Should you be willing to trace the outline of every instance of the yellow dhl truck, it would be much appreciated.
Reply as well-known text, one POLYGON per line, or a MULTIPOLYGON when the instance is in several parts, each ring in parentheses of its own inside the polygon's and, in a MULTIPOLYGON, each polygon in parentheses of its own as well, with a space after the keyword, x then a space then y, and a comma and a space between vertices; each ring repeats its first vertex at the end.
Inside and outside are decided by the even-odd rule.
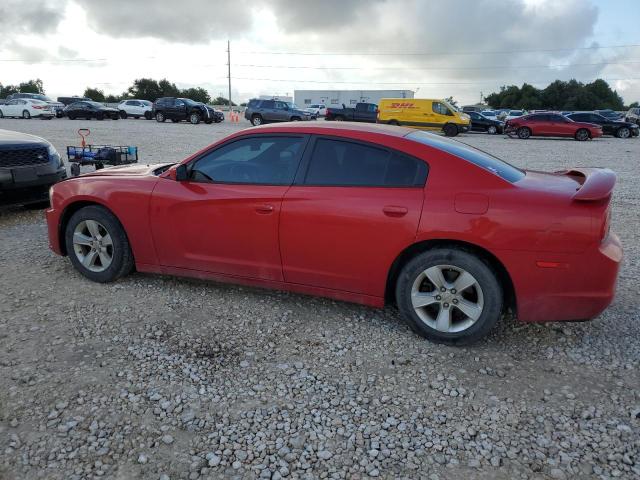
POLYGON ((460 112, 443 99, 424 99, 391 98, 379 100, 377 122, 382 124, 401 125, 422 129, 443 131, 446 136, 455 136, 470 129, 470 118, 467 114, 460 112))

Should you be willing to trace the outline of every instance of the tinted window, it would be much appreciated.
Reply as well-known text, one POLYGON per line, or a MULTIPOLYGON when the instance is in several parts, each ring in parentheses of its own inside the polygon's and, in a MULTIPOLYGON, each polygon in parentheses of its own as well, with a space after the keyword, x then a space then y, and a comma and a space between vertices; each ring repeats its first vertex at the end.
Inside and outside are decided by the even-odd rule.
POLYGON ((194 166, 191 171, 191 177, 194 181, 228 183, 279 185, 288 185, 292 183, 296 172, 304 138, 300 137, 267 137, 261 136, 244 139, 233 142, 216 149, 195 162, 194 166))
POLYGON ((427 166, 425 162, 396 152, 392 152, 386 149, 351 142, 320 138, 316 142, 304 183, 311 185, 338 186, 361 186, 406 187, 423 186, 425 182, 427 173, 427 166))
POLYGON ((549 115, 550 121, 558 123, 567 123, 568 119, 565 117, 564 116, 555 114, 556 115, 549 115))
POLYGON ((591 114, 570 114, 572 115, 567 116, 574 121, 580 122, 589 121, 590 121, 591 114))
POLYGON ((451 154, 492 172, 504 179, 510 182, 515 182, 521 179, 525 176, 524 172, 509 164, 487 153, 469 146, 461 142, 420 131, 416 131, 406 135, 405 138, 416 141, 451 154))
POLYGON ((266 108, 271 109, 275 108, 275 102, 271 100, 265 100, 267 101, 262 101, 260 107, 262 108, 266 108))

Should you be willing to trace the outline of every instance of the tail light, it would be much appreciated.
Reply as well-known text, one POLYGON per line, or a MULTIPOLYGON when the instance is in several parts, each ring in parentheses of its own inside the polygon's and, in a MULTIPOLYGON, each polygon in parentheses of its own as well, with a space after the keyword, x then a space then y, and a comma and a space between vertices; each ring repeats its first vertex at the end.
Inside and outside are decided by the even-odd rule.
POLYGON ((32 105, 32 108, 40 110, 40 109, 44 109, 45 107, 37 105, 32 105))

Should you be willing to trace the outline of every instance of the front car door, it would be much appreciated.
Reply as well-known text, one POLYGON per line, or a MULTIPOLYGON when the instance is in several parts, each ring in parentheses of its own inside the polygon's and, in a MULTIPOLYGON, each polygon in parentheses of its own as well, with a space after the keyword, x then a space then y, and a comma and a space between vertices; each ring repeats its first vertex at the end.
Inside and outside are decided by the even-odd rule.
POLYGON ((383 296, 387 272, 398 253, 414 241, 422 209, 424 188, 428 167, 424 161, 374 144, 358 142, 338 137, 319 136, 314 139, 307 149, 296 182, 285 194, 280 221, 280 242, 285 282, 379 297, 383 296))
POLYGON ((19 105, 18 104, 19 100, 15 99, 11 100, 3 107, 4 115, 9 117, 14 116, 18 116, 21 115, 17 113, 19 109, 19 105))
POLYGON ((161 266, 181 270, 209 272, 240 277, 282 281, 283 277, 278 237, 278 228, 282 199, 294 179, 308 136, 295 135, 260 134, 233 139, 202 154, 189 163, 189 180, 179 182, 161 177, 153 193, 150 212, 153 237, 161 266))
POLYGON ((274 101, 274 120, 279 121, 289 121, 289 111, 288 107, 285 102, 279 101, 274 101))

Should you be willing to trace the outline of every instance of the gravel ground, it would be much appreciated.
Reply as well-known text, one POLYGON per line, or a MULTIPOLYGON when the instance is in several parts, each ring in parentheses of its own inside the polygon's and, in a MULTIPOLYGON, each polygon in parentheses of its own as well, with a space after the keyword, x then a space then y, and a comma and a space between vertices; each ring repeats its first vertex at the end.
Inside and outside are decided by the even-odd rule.
MULTIPOLYGON (((435 479, 640 478, 640 320, 638 311, 640 179, 640 139, 623 140, 608 138, 582 143, 571 140, 515 140, 478 134, 458 138, 527 168, 557 170, 572 166, 609 166, 620 175, 614 201, 613 226, 626 246, 616 302, 598 319, 586 323, 533 325, 504 320, 486 341, 466 349, 430 344, 409 331, 392 307, 381 311, 319 298, 168 277, 135 274, 112 285, 91 284, 72 269, 70 263, 48 251, 43 212, 13 208, 0 211, 0 479, 143 478, 147 479, 248 478, 420 478, 435 479)), ((0 127, 34 133, 51 140, 60 151, 76 141, 75 128, 92 126, 92 142, 138 144, 143 162, 175 161, 239 127, 232 124, 211 125, 165 124, 139 120, 93 122, 4 120, 0 127)))

